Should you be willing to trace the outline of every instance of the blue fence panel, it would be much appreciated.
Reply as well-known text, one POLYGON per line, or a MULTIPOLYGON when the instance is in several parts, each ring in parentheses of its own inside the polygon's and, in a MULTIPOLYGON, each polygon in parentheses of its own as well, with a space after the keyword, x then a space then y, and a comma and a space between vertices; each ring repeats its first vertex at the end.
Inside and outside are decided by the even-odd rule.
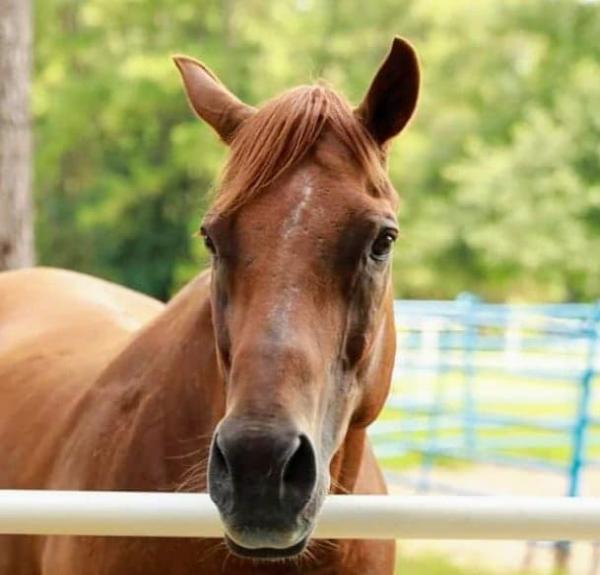
POLYGON ((565 494, 576 497, 581 491, 582 475, 587 468, 600 467, 600 399, 594 389, 600 365, 600 304, 547 304, 525 305, 489 304, 470 294, 463 294, 454 301, 395 301, 398 347, 392 391, 383 420, 373 427, 372 436, 379 456, 384 459, 420 454, 420 486, 425 489, 431 483, 431 471, 442 457, 495 463, 562 473, 565 477, 565 494))

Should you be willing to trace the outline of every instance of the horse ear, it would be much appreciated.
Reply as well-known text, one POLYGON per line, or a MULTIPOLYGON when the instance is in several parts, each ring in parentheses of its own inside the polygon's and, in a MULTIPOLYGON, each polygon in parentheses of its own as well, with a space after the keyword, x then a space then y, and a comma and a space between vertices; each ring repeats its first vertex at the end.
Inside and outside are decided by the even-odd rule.
POLYGON ((418 98, 420 79, 419 65, 415 50, 408 42, 403 39, 396 37, 387 56, 381 65, 373 80, 365 98, 355 112, 367 128, 377 143, 382 146, 392 138, 401 132, 413 114, 418 98))
POLYGON ((180 55, 172 57, 181 74, 188 100, 195 113, 213 128, 224 142, 229 143, 240 124, 255 113, 255 109, 243 103, 222 84, 210 69, 200 62, 190 57, 180 55))

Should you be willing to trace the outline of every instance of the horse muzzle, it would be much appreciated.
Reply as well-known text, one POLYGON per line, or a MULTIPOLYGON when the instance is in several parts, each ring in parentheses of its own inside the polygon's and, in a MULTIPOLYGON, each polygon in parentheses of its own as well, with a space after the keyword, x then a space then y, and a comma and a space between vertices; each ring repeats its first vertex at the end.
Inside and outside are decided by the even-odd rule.
POLYGON ((210 453, 208 475, 209 493, 219 510, 225 529, 227 542, 231 550, 239 556, 265 559, 277 559, 297 555, 303 551, 313 527, 318 506, 317 497, 318 471, 315 450, 310 439, 292 424, 271 421, 266 425, 239 418, 230 417, 223 421, 214 435, 210 453))

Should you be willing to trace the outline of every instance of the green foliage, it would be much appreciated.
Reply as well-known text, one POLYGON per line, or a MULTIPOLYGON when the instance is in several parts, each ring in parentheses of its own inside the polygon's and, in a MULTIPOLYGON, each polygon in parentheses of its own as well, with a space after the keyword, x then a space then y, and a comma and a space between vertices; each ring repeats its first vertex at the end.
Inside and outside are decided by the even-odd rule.
POLYGON ((189 112, 170 55, 179 51, 200 57, 242 98, 255 104, 292 85, 323 77, 358 103, 393 35, 407 36, 419 50, 424 72, 422 99, 417 118, 394 147, 390 162, 393 179, 404 200, 400 215, 404 233, 395 255, 396 293, 403 297, 451 297, 468 288, 490 299, 588 299, 600 296, 600 69, 600 3, 588 0, 487 0, 483 2, 422 0, 363 2, 356 0, 283 0, 279 2, 213 0, 46 0, 36 4, 36 65, 34 108, 36 114, 38 247, 42 263, 90 271, 165 299, 207 262, 201 243, 194 238, 225 152, 208 127, 199 125, 189 112))

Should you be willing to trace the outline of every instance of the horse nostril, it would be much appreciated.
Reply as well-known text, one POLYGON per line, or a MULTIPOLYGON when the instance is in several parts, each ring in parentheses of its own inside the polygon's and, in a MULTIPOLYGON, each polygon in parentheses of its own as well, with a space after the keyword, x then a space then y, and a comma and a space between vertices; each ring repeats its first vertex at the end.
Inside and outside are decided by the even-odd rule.
POLYGON ((312 495, 316 482, 317 477, 316 460, 315 453, 310 441, 307 436, 303 434, 299 436, 299 445, 287 461, 284 468, 282 476, 282 497, 295 507, 302 508, 309 500, 312 495))
POLYGON ((209 471, 208 475, 209 483, 209 491, 213 499, 218 505, 230 507, 232 504, 231 497, 232 493, 231 470, 224 450, 220 444, 218 433, 213 440, 209 460, 209 471))
POLYGON ((216 471, 217 471, 224 475, 229 475, 230 473, 229 465, 227 461, 226 457, 219 443, 219 438, 218 434, 215 438, 213 445, 211 457, 213 461, 212 463, 216 471))

